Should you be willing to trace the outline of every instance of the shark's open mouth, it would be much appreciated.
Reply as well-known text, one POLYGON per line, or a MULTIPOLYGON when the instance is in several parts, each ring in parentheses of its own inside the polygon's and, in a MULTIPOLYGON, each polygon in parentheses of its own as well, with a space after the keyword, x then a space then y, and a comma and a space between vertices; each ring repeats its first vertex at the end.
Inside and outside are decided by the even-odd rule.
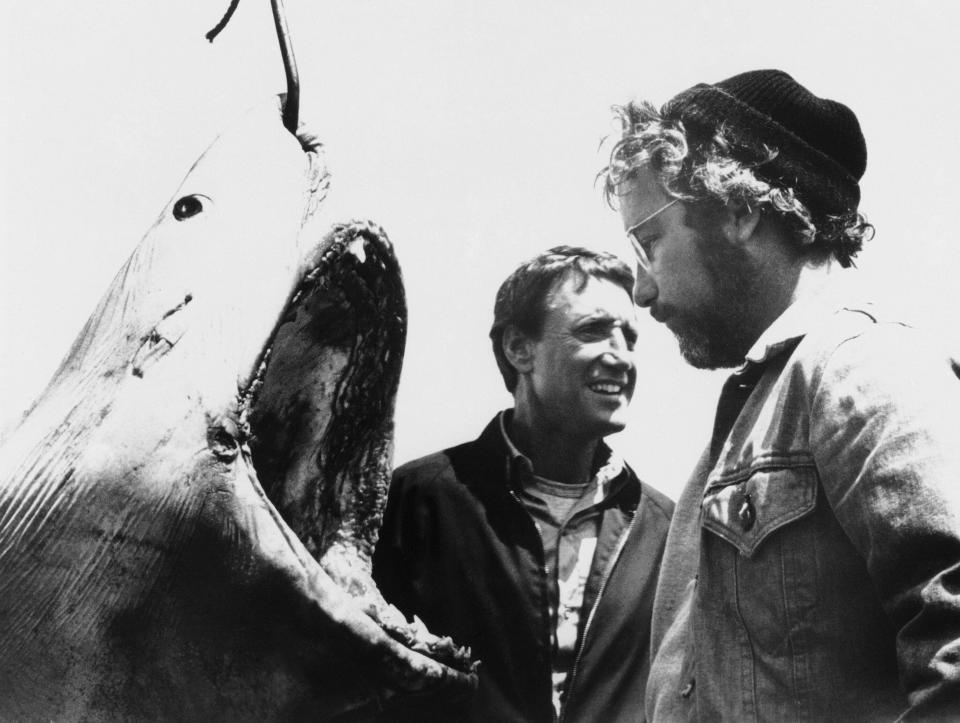
POLYGON ((418 620, 408 624, 403 615, 383 600, 370 575, 370 561, 386 501, 392 464, 393 408, 402 362, 406 329, 406 307, 401 273, 391 246, 381 228, 368 222, 334 226, 323 244, 323 257, 301 282, 273 336, 268 351, 250 391, 246 416, 251 454, 260 483, 277 510, 329 576, 354 599, 360 608, 401 644, 465 673, 473 670, 469 650, 457 648, 450 640, 430 635, 418 620))
POLYGON ((299 285, 275 333, 253 388, 247 418, 251 433, 250 444, 260 483, 277 508, 314 556, 318 557, 341 535, 344 522, 357 527, 350 530, 361 544, 375 542, 385 491, 381 486, 389 475, 393 403, 399 378, 405 338, 406 314, 402 280, 392 250, 382 231, 371 223, 337 226, 330 232, 322 258, 299 285))

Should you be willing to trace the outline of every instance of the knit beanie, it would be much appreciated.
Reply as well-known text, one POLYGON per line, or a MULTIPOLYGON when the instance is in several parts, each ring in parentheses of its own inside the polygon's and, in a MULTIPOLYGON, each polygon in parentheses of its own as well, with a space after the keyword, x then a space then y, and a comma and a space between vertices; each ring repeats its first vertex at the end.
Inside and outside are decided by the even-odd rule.
POLYGON ((835 101, 815 96, 786 73, 779 70, 757 70, 739 74, 714 84, 699 84, 678 94, 662 107, 662 115, 669 119, 682 121, 694 144, 708 140, 723 126, 726 136, 753 157, 737 160, 760 163, 753 170, 759 178, 778 188, 791 188, 812 214, 813 221, 818 227, 830 216, 845 216, 856 212, 860 198, 859 180, 866 168, 866 145, 856 116, 847 106, 835 101), (765 162, 765 147, 777 151, 775 159, 765 162))

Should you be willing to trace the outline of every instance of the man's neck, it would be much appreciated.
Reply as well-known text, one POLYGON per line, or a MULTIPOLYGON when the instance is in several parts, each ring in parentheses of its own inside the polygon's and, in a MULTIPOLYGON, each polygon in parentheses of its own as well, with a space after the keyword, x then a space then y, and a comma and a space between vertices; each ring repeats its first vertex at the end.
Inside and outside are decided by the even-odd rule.
POLYGON ((808 256, 798 253, 791 240, 787 240, 775 233, 760 237, 760 243, 764 244, 762 252, 752 251, 753 263, 752 273, 753 295, 764 302, 757 305, 755 315, 751 322, 754 333, 752 344, 792 305, 819 295, 831 280, 835 264, 831 258, 812 260, 808 256))
POLYGON ((530 460, 535 474, 548 479, 567 484, 581 484, 590 481, 592 463, 600 440, 583 438, 565 433, 561 428, 535 424, 528 414, 522 409, 515 409, 506 430, 511 440, 518 450, 530 460))
POLYGON ((836 265, 832 258, 819 263, 805 263, 800 270, 792 295, 791 303, 812 298, 823 293, 824 289, 834 281, 836 276, 836 265))
POLYGON ((759 361, 767 355, 766 346, 783 341, 782 335, 796 329, 796 318, 802 319, 810 305, 818 303, 818 299, 832 296, 830 290, 835 282, 834 266, 832 262, 828 261, 817 264, 805 264, 798 269, 788 294, 776 310, 776 315, 771 318, 754 341, 746 356, 748 360, 759 361), (792 321, 787 321, 788 315, 792 321))

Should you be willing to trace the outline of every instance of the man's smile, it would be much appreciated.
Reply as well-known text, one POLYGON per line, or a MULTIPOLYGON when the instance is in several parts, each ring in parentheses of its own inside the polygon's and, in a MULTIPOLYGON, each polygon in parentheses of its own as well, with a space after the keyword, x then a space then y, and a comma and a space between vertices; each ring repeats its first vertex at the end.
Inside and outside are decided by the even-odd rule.
POLYGON ((628 391, 630 386, 629 381, 625 380, 605 379, 600 379, 589 382, 587 386, 592 391, 599 394, 613 396, 617 396, 628 391))

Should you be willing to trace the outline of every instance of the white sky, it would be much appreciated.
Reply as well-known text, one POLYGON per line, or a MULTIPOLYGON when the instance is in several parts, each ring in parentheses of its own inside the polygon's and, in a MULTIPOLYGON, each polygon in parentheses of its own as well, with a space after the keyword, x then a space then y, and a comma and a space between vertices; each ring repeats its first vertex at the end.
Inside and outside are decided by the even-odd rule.
MULTIPOLYGON (((590 3, 559 0, 286 0, 302 80, 303 112, 326 140, 333 181, 330 201, 348 217, 370 217, 387 228, 405 273, 410 316, 408 346, 397 411, 397 463, 475 436, 495 411, 510 404, 486 341, 496 287, 517 263, 552 245, 569 242, 628 254, 617 215, 605 207, 592 179, 604 161, 597 151, 599 139, 612 130, 608 107, 641 96, 659 103, 696 82, 716 81, 747 69, 778 66, 815 92, 848 103, 860 118, 870 152, 861 205, 879 231, 862 256, 856 276, 933 324, 952 330, 957 306, 953 290, 960 263, 955 218, 959 184, 957 6, 953 0, 756 2, 737 0, 590 3)), ((229 0, 6 2, 0 16, 0 419, 10 421, 40 391, 111 279, 207 144, 238 114, 284 86, 267 0, 243 0, 231 23, 212 46, 202 36, 224 13, 229 0)), ((679 358, 672 336, 643 315, 639 382, 631 428, 612 440, 645 479, 675 497, 708 433, 722 375, 689 370, 679 358)))

